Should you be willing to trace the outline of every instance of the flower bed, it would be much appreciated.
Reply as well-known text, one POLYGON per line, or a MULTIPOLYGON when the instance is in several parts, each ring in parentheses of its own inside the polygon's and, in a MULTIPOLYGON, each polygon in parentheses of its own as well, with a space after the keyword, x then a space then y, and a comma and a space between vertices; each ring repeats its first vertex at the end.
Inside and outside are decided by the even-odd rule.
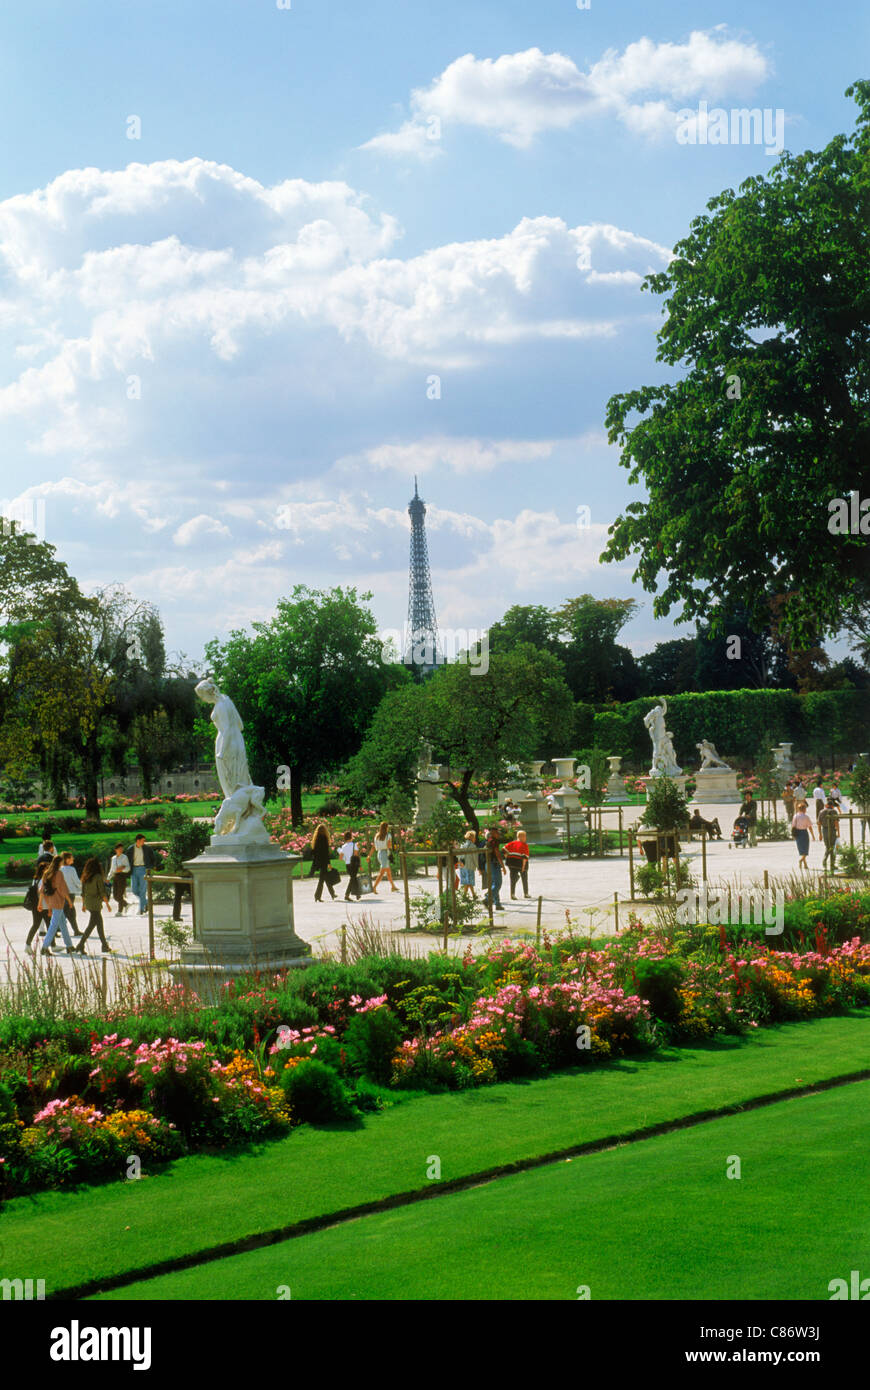
POLYGON ((457 960, 436 952, 428 957, 368 956, 350 966, 323 959, 306 970, 229 983, 219 1004, 208 1005, 178 986, 159 987, 91 1018, 0 1016, 0 1195, 123 1174, 131 1154, 150 1167, 179 1153, 277 1136, 299 1121, 335 1121, 384 1104, 391 1088, 456 1089, 543 1073, 554 1068, 602 1063, 668 1043, 693 1042, 768 1024, 832 1014, 870 1003, 869 899, 840 894, 835 901, 805 900, 803 911, 816 922, 810 936, 795 949, 769 950, 763 935, 740 939, 739 931, 702 924, 689 930, 655 931, 635 920, 620 936, 596 942, 569 931, 553 941, 545 933, 540 947, 507 941, 457 960), (843 934, 858 920, 862 930, 847 938, 843 934))

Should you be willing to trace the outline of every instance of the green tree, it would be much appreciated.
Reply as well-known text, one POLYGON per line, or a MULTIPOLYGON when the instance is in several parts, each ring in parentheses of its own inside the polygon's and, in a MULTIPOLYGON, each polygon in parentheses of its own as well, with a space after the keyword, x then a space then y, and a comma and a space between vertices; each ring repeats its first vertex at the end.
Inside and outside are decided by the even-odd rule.
POLYGON ((553 613, 555 631, 559 641, 558 652, 564 663, 567 683, 576 700, 602 703, 610 699, 623 700, 635 698, 638 682, 635 658, 629 649, 617 643, 617 635, 638 609, 634 599, 596 599, 587 593, 568 601, 553 613))
POLYGON ((319 592, 297 584, 290 598, 281 601, 271 622, 253 624, 253 632, 234 631, 226 642, 208 642, 206 652, 218 683, 236 704, 245 725, 245 736, 252 776, 274 794, 281 767, 289 768, 292 824, 302 822, 302 783, 342 761, 357 750, 379 702, 391 687, 411 683, 403 666, 383 663, 375 619, 366 605, 373 595, 339 588, 319 592))
POLYGON ((666 320, 658 335, 658 360, 681 370, 681 380, 613 396, 606 409, 609 440, 619 443, 631 483, 646 484, 648 501, 631 503, 611 528, 605 562, 639 556, 635 578, 656 595, 652 611, 662 617, 681 603, 685 617, 711 619, 737 603, 745 603, 754 628, 769 627, 771 599, 782 599, 781 626, 795 644, 806 646, 850 620, 866 634, 870 576, 867 535, 832 533, 830 502, 870 486, 870 85, 862 80, 849 89, 859 108, 854 132, 837 136, 820 153, 783 154, 769 174, 748 179, 736 193, 729 188, 707 203, 708 213, 695 219, 665 272, 648 276, 644 287, 665 296, 666 320))
POLYGON ((560 645, 556 637, 556 618, 552 611, 541 605, 524 606, 516 605, 507 610, 499 621, 491 625, 488 632, 490 653, 503 653, 511 651, 521 644, 529 644, 541 650, 549 651, 555 655, 560 655, 560 645))
POLYGON ((357 799, 377 800, 393 780, 409 790, 415 786, 415 769, 422 741, 432 749, 432 762, 447 767, 447 774, 440 782, 446 796, 459 806, 469 824, 478 829, 478 820, 471 801, 471 782, 479 779, 503 786, 509 781, 510 764, 527 762, 553 746, 570 748, 575 725, 574 703, 564 679, 561 663, 552 655, 523 644, 508 653, 491 654, 487 673, 477 673, 472 666, 457 663, 441 667, 423 685, 390 694, 378 708, 363 746, 343 774, 343 791, 357 799))

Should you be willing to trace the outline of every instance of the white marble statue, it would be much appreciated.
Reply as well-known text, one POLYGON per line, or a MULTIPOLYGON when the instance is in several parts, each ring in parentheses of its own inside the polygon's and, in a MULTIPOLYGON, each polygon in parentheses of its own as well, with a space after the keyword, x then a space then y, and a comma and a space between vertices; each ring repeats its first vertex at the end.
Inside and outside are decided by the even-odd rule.
POLYGON ((702 739, 696 746, 701 755, 702 762, 698 772, 704 772, 710 770, 732 770, 728 764, 719 756, 714 744, 710 740, 702 739))
POLYGON ((228 696, 220 692, 211 677, 196 684, 195 693, 200 699, 214 706, 211 719, 217 730, 215 753, 217 776, 225 798, 216 814, 214 826, 215 837, 230 835, 245 842, 256 843, 269 842, 270 837, 263 822, 265 788, 252 785, 242 731, 243 723, 235 706, 228 696))
POLYGON ((672 777, 681 775, 682 769, 677 763, 671 735, 667 731, 665 726, 666 704, 664 698, 661 704, 654 707, 644 718, 644 724, 650 734, 653 746, 653 756, 650 776, 662 775, 672 777))

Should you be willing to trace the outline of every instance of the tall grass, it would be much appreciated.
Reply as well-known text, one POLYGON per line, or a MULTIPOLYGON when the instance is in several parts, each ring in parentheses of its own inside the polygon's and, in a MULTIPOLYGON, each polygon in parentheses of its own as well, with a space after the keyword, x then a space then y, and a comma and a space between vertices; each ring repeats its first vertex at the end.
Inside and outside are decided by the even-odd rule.
POLYGON ((7 943, 7 953, 0 985, 0 1019, 14 1015, 55 1020, 108 1015, 118 1012, 142 1012, 155 990, 171 985, 171 979, 163 966, 134 964, 113 958, 84 958, 76 961, 72 973, 65 973, 53 958, 18 956, 7 943))

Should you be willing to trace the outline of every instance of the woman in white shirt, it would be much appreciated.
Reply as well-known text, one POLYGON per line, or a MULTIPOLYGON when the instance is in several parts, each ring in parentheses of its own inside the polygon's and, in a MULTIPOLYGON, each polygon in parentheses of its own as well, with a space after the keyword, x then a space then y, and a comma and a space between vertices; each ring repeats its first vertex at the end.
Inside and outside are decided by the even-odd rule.
POLYGON ((125 893, 127 880, 131 870, 130 861, 124 851, 123 842, 115 845, 115 852, 110 862, 108 877, 108 881, 112 884, 113 896, 118 906, 118 916, 123 915, 126 909, 126 897, 125 893))
POLYGON ((392 848, 392 838, 388 824, 385 820, 379 827, 374 839, 374 848, 377 853, 379 866, 379 872, 371 890, 377 892, 377 886, 385 874, 393 892, 400 892, 393 880, 389 860, 390 852, 392 848))
POLYGON ((82 935, 77 924, 77 915, 75 907, 75 896, 82 894, 82 885, 74 864, 74 853, 67 851, 62 854, 61 872, 67 885, 70 899, 69 904, 64 907, 65 915, 72 928, 74 937, 82 935))

